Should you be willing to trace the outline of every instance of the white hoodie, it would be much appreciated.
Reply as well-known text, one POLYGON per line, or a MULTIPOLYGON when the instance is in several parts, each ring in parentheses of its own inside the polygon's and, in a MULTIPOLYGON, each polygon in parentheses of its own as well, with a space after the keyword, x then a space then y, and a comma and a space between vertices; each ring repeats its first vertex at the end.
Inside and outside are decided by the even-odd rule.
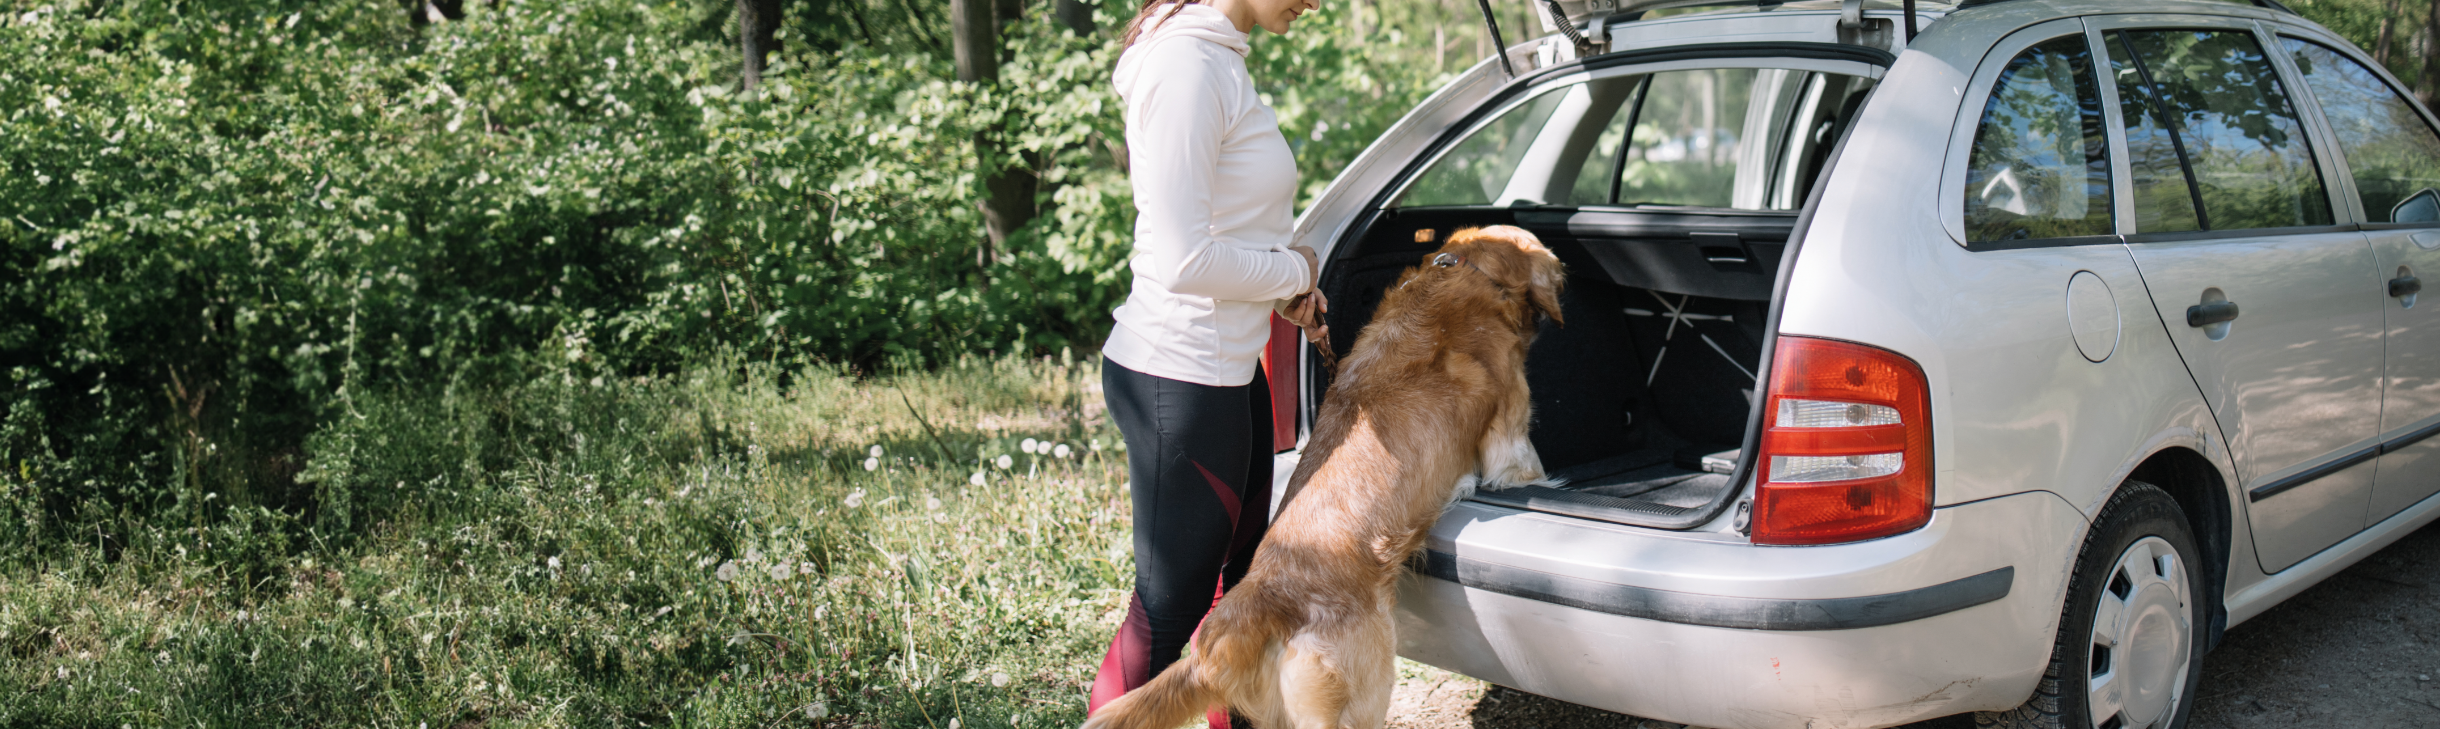
POLYGON ((1172 16, 1162 7, 1118 62, 1112 81, 1124 102, 1129 168, 1137 210, 1130 296, 1114 313, 1116 325, 1102 352, 1113 362, 1137 372, 1205 385, 1234 386, 1249 384, 1268 336, 1273 301, 1301 293, 1312 274, 1301 255, 1288 251, 1297 171, 1272 109, 1260 100, 1244 64, 1249 39, 1219 9, 1189 4, 1172 16))

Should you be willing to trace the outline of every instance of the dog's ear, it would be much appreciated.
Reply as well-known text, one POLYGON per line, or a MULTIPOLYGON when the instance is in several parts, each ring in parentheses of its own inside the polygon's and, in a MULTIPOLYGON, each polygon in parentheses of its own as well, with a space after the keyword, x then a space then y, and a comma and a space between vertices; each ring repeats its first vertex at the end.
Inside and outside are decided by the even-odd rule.
POLYGON ((1529 287, 1530 291, 1529 297, 1535 309, 1561 326, 1565 327, 1558 296, 1564 288, 1566 277, 1565 265, 1545 249, 1533 257, 1529 287))

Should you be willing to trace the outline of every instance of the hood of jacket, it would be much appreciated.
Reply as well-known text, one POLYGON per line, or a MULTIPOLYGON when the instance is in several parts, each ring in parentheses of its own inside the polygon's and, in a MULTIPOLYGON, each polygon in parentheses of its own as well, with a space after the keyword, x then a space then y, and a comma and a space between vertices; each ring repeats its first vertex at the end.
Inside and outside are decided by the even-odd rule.
POLYGON ((1174 37, 1197 38, 1229 49, 1242 57, 1250 53, 1249 34, 1237 29, 1224 13, 1209 5, 1191 4, 1178 9, 1174 16, 1167 7, 1156 9, 1154 17, 1140 30, 1138 39, 1121 55, 1113 75, 1113 82, 1120 97, 1126 100, 1143 70, 1148 50, 1156 44, 1174 37))

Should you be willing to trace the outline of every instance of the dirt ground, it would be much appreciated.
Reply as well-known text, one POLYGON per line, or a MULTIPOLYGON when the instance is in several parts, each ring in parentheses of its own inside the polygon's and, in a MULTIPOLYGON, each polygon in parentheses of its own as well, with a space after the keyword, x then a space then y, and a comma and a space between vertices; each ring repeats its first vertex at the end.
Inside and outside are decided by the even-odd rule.
MULTIPOLYGON (((2195 729, 2293 727, 2440 728, 2440 618, 2440 523, 2425 528, 2230 632, 2205 662, 2199 702, 2189 725, 2195 729)), ((1586 708, 1486 684, 1428 666, 1402 661, 1402 679, 1395 695, 1390 726, 1399 729, 1679 729, 1682 725, 1586 708)), ((1972 717, 1959 715, 1908 725, 1902 729, 1969 729, 1972 717)))

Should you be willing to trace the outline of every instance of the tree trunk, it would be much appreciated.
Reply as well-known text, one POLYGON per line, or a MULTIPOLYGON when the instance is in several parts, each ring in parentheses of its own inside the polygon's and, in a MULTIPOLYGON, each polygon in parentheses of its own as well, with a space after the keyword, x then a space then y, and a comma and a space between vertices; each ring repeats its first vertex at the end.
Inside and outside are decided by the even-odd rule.
POLYGON ((2420 85, 2422 100, 2427 108, 2440 107, 2440 0, 2432 0, 2431 7, 2427 9, 2424 50, 2425 62, 2420 85))
POLYGON ((1078 37, 1089 37, 1095 30, 1093 7, 1080 0, 1056 0, 1055 17, 1063 25, 1068 28, 1078 37))
MULTIPOLYGON (((994 251, 1035 215, 1034 197, 1036 181, 1030 170, 1008 169, 1003 162, 1008 153, 992 143, 987 132, 980 132, 974 139, 976 153, 985 165, 981 206, 987 237, 977 257, 978 265, 988 268, 996 259, 994 251)), ((959 81, 985 84, 997 82, 999 41, 994 7, 998 0, 951 0, 950 8, 954 63, 959 81)))
POLYGON ((958 80, 970 83, 985 83, 997 80, 998 50, 998 27, 994 20, 993 0, 950 0, 950 16, 954 65, 958 80))
POLYGON ((2376 62, 2386 67, 2389 62, 2396 19, 2401 11, 2401 0, 2387 0, 2385 9, 2378 27, 2376 44, 2373 53, 2376 62))
POLYGON ((737 0, 742 61, 742 87, 749 90, 756 88, 766 67, 768 54, 777 47, 776 33, 782 16, 782 0, 737 0))
POLYGON ((419 27, 435 23, 462 19, 464 15, 463 10, 463 0, 406 0, 402 4, 407 8, 412 25, 419 27))

